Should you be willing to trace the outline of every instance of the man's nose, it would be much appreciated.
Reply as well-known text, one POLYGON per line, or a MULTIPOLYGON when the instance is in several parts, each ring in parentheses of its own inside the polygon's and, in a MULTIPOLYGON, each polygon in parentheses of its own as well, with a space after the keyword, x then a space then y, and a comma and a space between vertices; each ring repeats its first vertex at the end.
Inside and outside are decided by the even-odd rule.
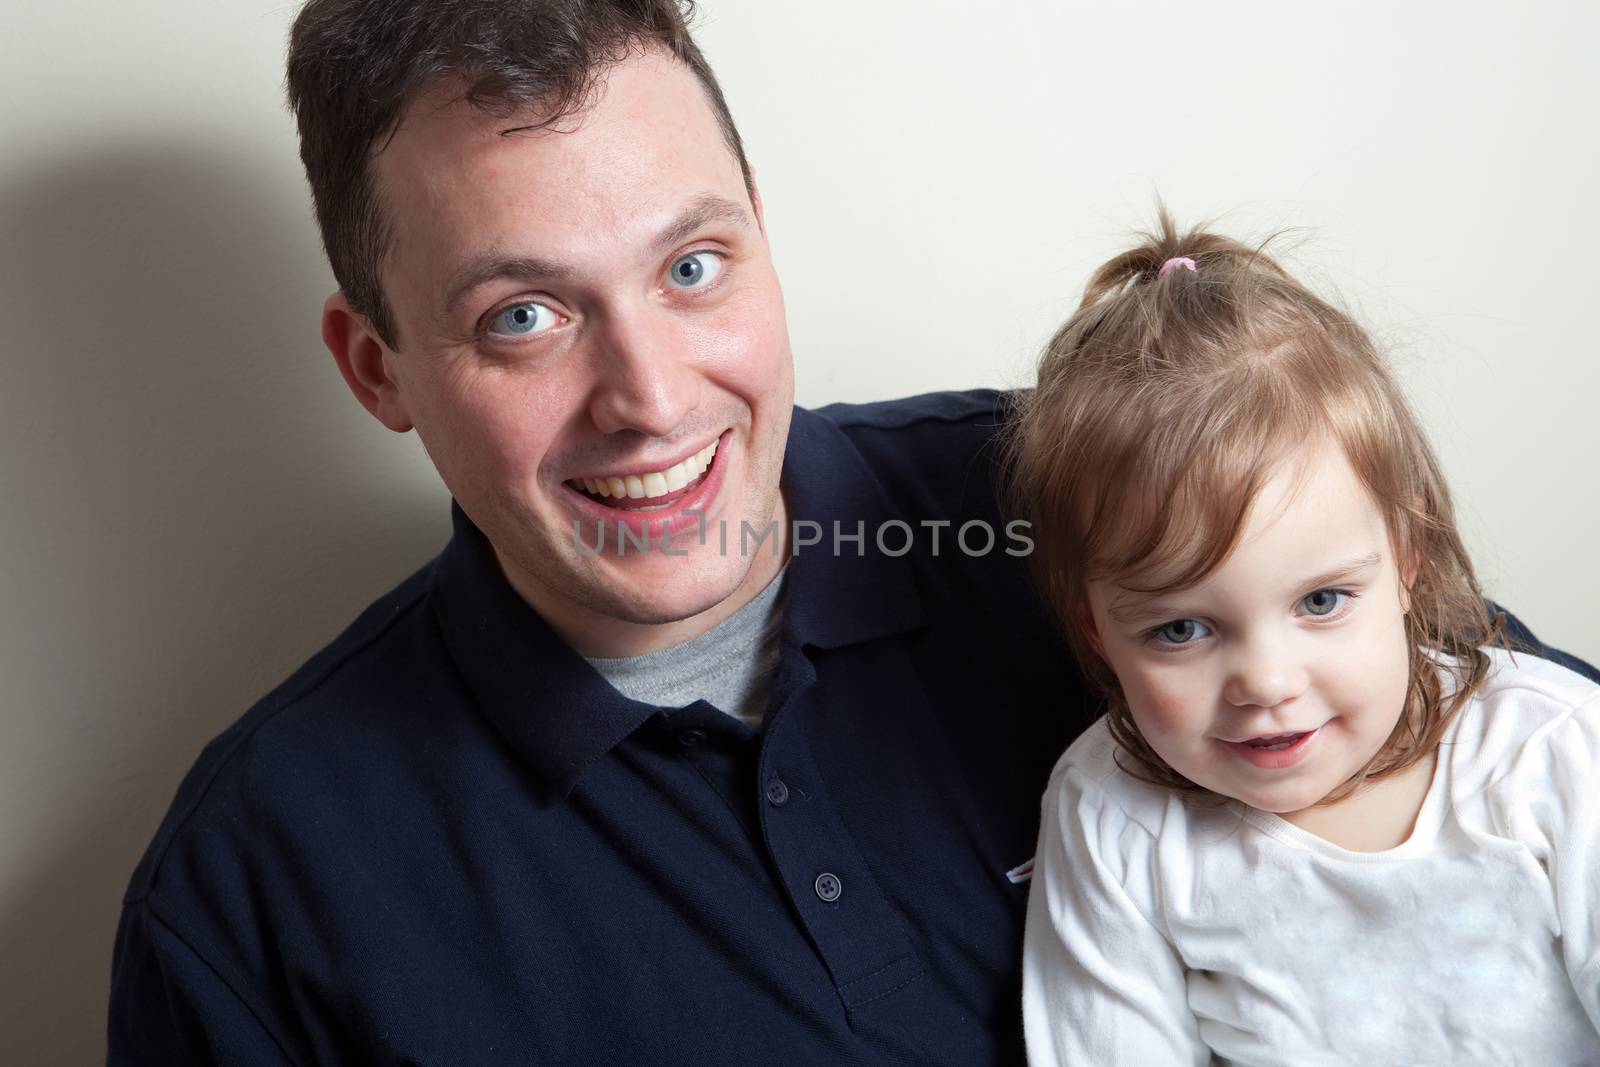
POLYGON ((1234 706, 1274 707, 1304 693, 1308 685, 1308 673, 1293 643, 1281 637, 1257 635, 1249 638, 1234 652, 1224 690, 1224 698, 1234 706))
POLYGON ((687 415, 699 406, 703 382, 691 345, 668 313, 640 307, 608 316, 598 338, 600 346, 594 362, 596 379, 591 394, 590 415, 597 428, 605 434, 631 429, 650 436, 665 437, 682 426, 687 415))

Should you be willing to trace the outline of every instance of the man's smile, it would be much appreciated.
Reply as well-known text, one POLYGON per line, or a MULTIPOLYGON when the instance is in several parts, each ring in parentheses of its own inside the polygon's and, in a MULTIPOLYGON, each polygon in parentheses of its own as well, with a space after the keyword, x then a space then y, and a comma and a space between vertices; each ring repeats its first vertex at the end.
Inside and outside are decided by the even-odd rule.
POLYGON ((625 473, 599 474, 569 479, 566 484, 593 497, 641 502, 637 504, 613 504, 612 507, 649 509, 670 503, 682 491, 691 491, 712 464, 719 442, 719 437, 684 458, 659 469, 625 473))
POLYGON ((645 538, 678 537, 704 527, 725 483, 731 452, 732 429, 697 451, 663 469, 624 474, 620 473, 566 480, 562 485, 566 500, 586 519, 599 527, 586 534, 586 540, 599 544, 606 526, 612 527, 620 539, 624 526, 636 541, 645 538), (603 478, 605 494, 589 492, 586 482, 600 486, 603 478), (674 490, 668 477, 687 479, 674 490))

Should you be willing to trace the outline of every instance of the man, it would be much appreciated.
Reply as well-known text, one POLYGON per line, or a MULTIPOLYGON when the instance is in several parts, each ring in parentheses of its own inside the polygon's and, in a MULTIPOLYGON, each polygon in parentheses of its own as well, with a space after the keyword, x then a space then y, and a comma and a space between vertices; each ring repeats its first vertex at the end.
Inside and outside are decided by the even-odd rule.
POLYGON ((416 430, 455 500, 453 542, 206 750, 130 885, 114 966, 110 1059, 119 1063, 510 1063, 987 1062, 1020 1058, 1018 960, 1026 885, 1012 871, 1031 856, 1043 776, 1075 729, 1076 684, 1026 586, 1021 541, 998 514, 992 485, 997 395, 949 396, 821 415, 792 409, 792 357, 757 190, 719 92, 673 1, 504 3, 312 1, 292 31, 288 81, 324 239, 342 290, 325 304, 322 333, 355 397, 391 430, 416 430))
POLYGON ((416 430, 454 498, 452 542, 205 750, 132 880, 118 937, 109 1030, 112 1064, 1016 1062, 1022 1057, 1017 984, 1027 876, 1045 773, 1086 719, 1079 686, 1025 581, 1026 534, 1006 526, 994 494, 1002 397, 980 392, 810 413, 792 408, 791 355, 758 192, 721 95, 673 0, 310 0, 292 34, 288 85, 325 243, 341 288, 324 306, 323 336, 354 396, 391 430, 416 430))

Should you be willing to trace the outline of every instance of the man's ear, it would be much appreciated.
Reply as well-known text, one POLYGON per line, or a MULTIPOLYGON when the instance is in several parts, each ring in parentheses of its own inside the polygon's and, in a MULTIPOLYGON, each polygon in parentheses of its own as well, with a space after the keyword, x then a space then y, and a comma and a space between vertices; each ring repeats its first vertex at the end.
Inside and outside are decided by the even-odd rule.
POLYGON ((363 407, 388 428, 399 433, 409 432, 414 425, 405 409, 393 372, 392 360, 396 359, 380 338, 368 319, 353 310, 342 291, 336 291, 325 302, 321 323, 323 339, 349 388, 363 407))

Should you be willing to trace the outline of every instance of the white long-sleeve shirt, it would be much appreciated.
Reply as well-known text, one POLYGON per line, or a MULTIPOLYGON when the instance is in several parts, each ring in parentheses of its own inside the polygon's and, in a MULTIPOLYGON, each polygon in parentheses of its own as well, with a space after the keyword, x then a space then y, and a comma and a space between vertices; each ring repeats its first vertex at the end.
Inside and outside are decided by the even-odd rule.
POLYGON ((1274 816, 1234 802, 1209 810, 1127 775, 1113 761, 1115 746, 1103 720, 1077 740, 1059 761, 1044 797, 1041 836, 1030 893, 1023 968, 1023 1014, 1030 1063, 1102 1067, 1229 1063, 1258 1065, 1411 1064, 1562 1067, 1600 1064, 1600 687, 1549 661, 1496 651, 1489 681, 1449 726, 1414 832, 1402 845, 1376 854, 1347 851, 1274 816))

